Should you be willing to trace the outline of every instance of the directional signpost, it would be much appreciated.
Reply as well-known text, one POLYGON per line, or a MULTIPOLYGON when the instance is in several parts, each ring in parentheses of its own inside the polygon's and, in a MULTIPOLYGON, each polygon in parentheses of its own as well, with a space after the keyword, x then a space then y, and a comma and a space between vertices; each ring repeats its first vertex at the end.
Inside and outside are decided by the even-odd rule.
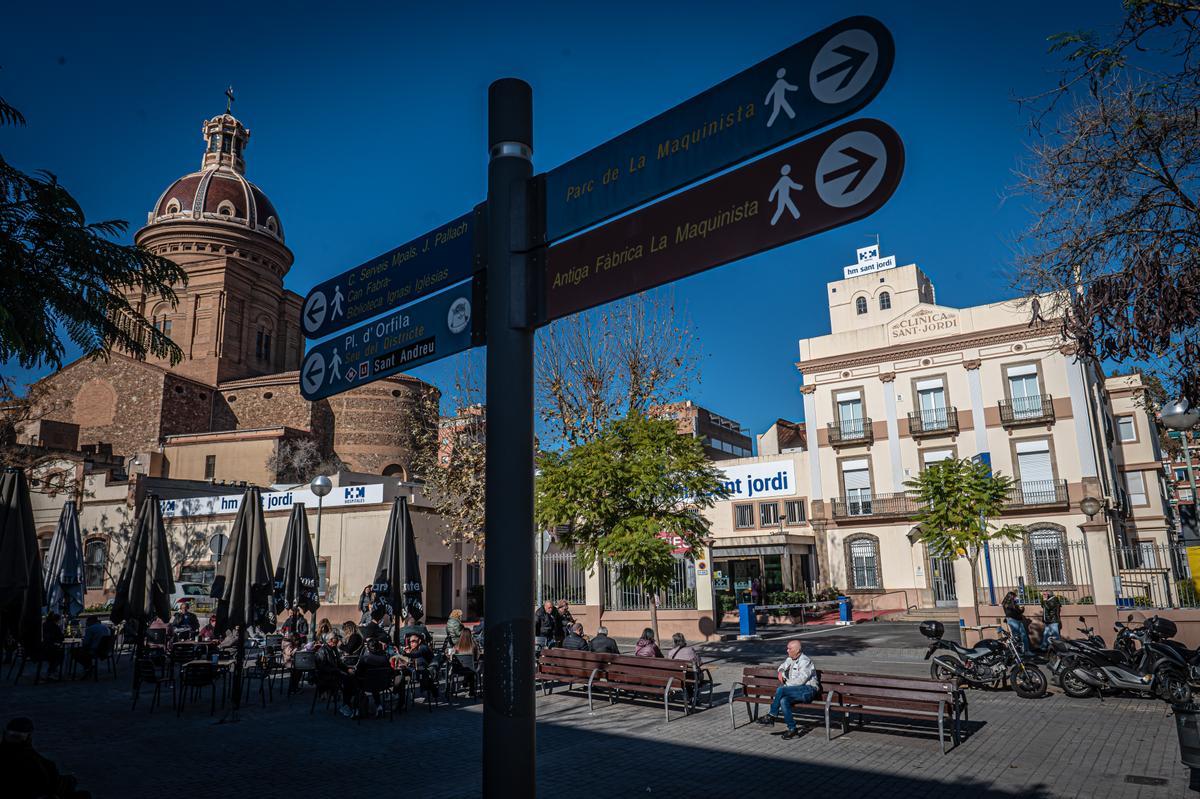
POLYGON ((460 282, 482 268, 482 258, 476 248, 482 244, 482 237, 478 235, 484 210, 482 204, 473 211, 342 274, 318 284, 308 294, 302 307, 301 320, 306 338, 317 339, 460 282))
POLYGON ((354 327, 309 349, 298 375, 304 397, 315 401, 484 343, 488 344, 485 526, 488 546, 487 614, 483 726, 483 781, 485 797, 536 796, 535 774, 532 610, 534 575, 528 536, 533 528, 533 345, 535 328, 562 317, 857 220, 879 209, 896 190, 904 168, 904 148, 895 130, 875 119, 854 119, 742 166, 747 160, 846 118, 866 105, 883 87, 894 63, 894 40, 880 22, 868 17, 852 17, 831 26, 546 174, 532 177, 532 89, 522 81, 506 77, 490 85, 488 104, 488 201, 464 216, 315 287, 305 300, 300 318, 310 340, 354 327), (675 195, 603 225, 612 217, 683 188, 675 195), (706 183, 692 185, 721 170, 738 166, 706 183))
POLYGON ((301 366, 300 381, 302 395, 312 402, 462 351, 483 342, 479 316, 475 312, 479 299, 475 295, 478 282, 470 280, 310 348, 301 366))
POLYGON ((894 193, 903 169, 904 153, 899 137, 889 126, 874 119, 856 120, 792 146, 550 248, 546 254, 544 322, 632 294, 859 219, 878 209, 894 193))
POLYGON ((894 43, 887 29, 872 17, 850 17, 798 43, 540 177, 545 182, 546 240, 551 242, 700 179, 716 171, 843 118, 865 106, 879 92, 889 76, 894 60, 894 43))

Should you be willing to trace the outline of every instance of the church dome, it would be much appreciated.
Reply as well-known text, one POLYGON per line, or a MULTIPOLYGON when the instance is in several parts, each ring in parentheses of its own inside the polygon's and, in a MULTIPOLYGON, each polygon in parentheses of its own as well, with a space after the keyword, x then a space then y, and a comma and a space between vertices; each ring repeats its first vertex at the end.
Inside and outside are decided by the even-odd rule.
POLYGON ((262 190, 244 177, 245 164, 243 154, 251 132, 228 112, 205 122, 203 128, 206 147, 200 170, 177 179, 161 194, 153 210, 148 215, 147 225, 175 222, 205 222, 242 227, 282 242, 284 238, 282 223, 274 206, 262 190))

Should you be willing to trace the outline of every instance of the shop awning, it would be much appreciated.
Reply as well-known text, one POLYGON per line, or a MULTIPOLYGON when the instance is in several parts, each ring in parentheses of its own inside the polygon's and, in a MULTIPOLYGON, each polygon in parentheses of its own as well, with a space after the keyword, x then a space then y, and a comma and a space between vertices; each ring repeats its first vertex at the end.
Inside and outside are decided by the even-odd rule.
POLYGON ((778 535, 771 536, 742 536, 717 539, 712 546, 712 558, 720 558, 749 556, 795 554, 808 554, 811 550, 811 545, 791 538, 784 538, 778 535))

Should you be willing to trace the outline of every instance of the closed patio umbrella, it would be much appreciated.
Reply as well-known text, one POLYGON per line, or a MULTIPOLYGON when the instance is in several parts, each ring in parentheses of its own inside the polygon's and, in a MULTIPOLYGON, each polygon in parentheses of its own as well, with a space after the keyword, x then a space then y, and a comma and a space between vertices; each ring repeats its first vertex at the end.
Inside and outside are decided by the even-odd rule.
POLYGON ((218 599, 216 615, 218 631, 240 627, 233 685, 233 699, 235 710, 240 704, 246 632, 252 626, 266 633, 275 629, 272 594, 274 584, 269 547, 262 510, 260 489, 251 486, 244 494, 229 536, 229 542, 212 587, 212 596, 218 599))
POLYGON ((154 617, 166 623, 170 616, 170 598, 175 589, 159 498, 155 494, 147 493, 135 519, 134 534, 126 551, 113 602, 111 618, 114 623, 131 622, 136 626, 138 639, 136 657, 140 657, 147 627, 154 617))
POLYGON ((313 614, 313 634, 316 629, 316 612, 320 606, 319 591, 319 570, 309 535, 304 503, 296 503, 292 509, 275 573, 274 586, 275 610, 277 614, 293 607, 313 614))
POLYGON ((44 599, 47 609, 60 612, 66 617, 77 617, 84 609, 84 562, 82 540, 75 501, 67 501, 62 509, 56 530, 51 543, 44 569, 44 599))
POLYGON ((26 649, 35 649, 41 642, 42 577, 41 564, 28 489, 24 473, 20 469, 7 468, 0 477, 0 636, 11 632, 26 649))
POLYGON ((407 499, 401 495, 395 499, 390 514, 372 588, 393 610, 393 615, 404 619, 410 624, 419 624, 424 614, 421 598, 422 591, 419 562, 407 499))

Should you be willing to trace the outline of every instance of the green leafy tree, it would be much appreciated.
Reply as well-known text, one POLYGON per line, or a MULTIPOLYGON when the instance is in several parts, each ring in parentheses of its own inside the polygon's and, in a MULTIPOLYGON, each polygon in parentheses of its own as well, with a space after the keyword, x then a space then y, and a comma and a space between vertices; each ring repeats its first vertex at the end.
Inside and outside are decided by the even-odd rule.
MULTIPOLYGON (((46 364, 60 368, 65 350, 59 329, 88 356, 103 356, 115 347, 140 358, 150 355, 177 363, 182 357, 182 350, 131 305, 129 297, 141 294, 176 302, 173 285, 186 283, 186 273, 177 264, 136 245, 123 245, 111 240, 127 231, 125 220, 87 222, 82 208, 51 172, 27 175, 0 158, 0 260, 5 276, 0 282, 0 362, 14 360, 27 369, 46 364)), ((25 124, 21 113, 0 99, 0 124, 25 124)))
MULTIPOLYGON (((968 459, 947 459, 928 465, 916 479, 905 483, 923 509, 917 516, 920 537, 933 555, 944 558, 965 557, 970 564, 973 593, 978 594, 978 559, 988 541, 1018 539, 1023 528, 1010 525, 994 526, 988 520, 1000 515, 1014 481, 1000 473, 992 473, 987 465, 968 459)), ((978 602, 976 598, 975 609, 978 617, 978 602)))
POLYGON ((636 414, 610 424, 597 439, 564 452, 542 455, 537 490, 536 518, 539 529, 560 528, 560 543, 574 548, 580 568, 591 570, 604 558, 617 563, 621 585, 642 590, 650 599, 651 623, 657 637, 657 597, 671 584, 675 563, 672 546, 658 534, 665 531, 680 537, 693 553, 701 548, 711 525, 701 512, 727 496, 721 471, 706 459, 700 441, 679 435, 674 421, 652 419, 636 414))

